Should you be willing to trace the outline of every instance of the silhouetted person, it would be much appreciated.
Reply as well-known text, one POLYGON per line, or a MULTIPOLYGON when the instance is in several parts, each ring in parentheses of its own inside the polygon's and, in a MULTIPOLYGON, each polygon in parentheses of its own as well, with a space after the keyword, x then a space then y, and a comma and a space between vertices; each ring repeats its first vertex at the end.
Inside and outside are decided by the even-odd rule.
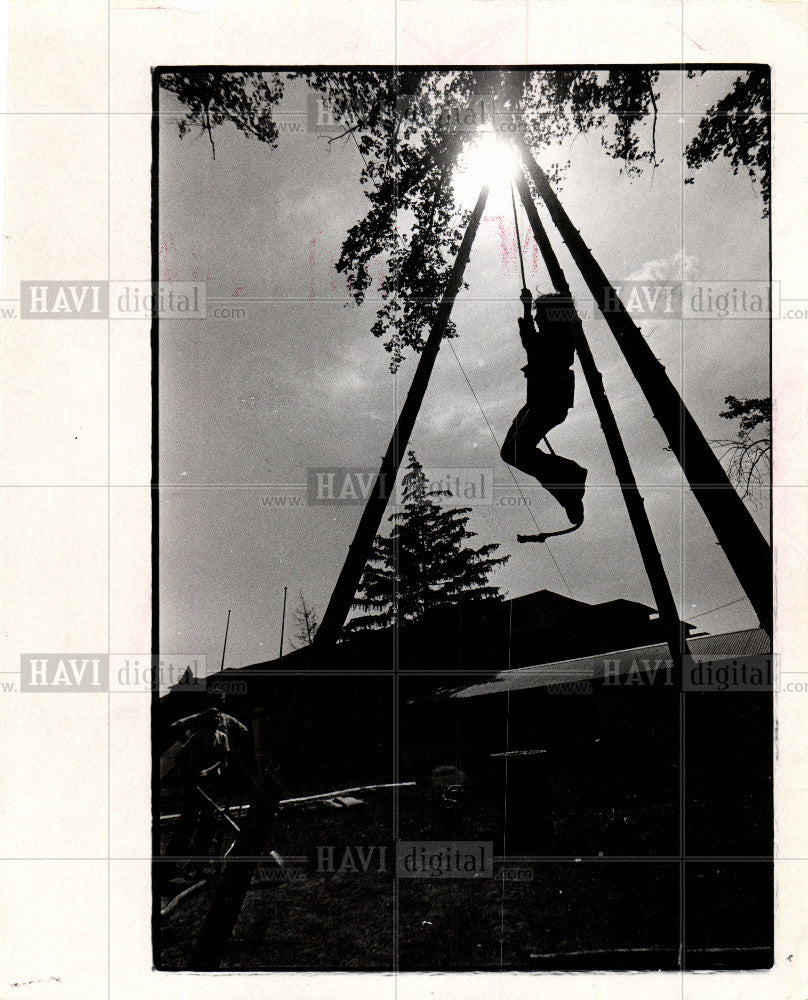
POLYGON ((182 783, 182 803, 179 819, 165 855, 180 858, 188 854, 193 843, 199 852, 204 852, 212 831, 212 807, 205 801, 200 789, 213 798, 224 795, 228 804, 232 779, 229 769, 231 746, 229 731, 240 730, 247 731, 246 727, 238 720, 212 706, 201 713, 177 721, 173 726, 191 731, 176 757, 175 770, 182 783))
POLYGON ((527 382, 527 399, 512 423, 501 449, 501 456, 506 463, 535 478, 561 504, 573 525, 580 525, 584 518, 583 503, 584 487, 587 471, 575 462, 539 448, 539 444, 549 431, 564 421, 574 402, 574 374, 572 370, 575 349, 573 324, 563 315, 564 308, 573 308, 570 299, 556 295, 539 296, 534 303, 538 330, 529 310, 533 301, 529 289, 523 289, 520 297, 524 307, 524 316, 519 319, 520 337, 529 361, 523 369, 527 382))

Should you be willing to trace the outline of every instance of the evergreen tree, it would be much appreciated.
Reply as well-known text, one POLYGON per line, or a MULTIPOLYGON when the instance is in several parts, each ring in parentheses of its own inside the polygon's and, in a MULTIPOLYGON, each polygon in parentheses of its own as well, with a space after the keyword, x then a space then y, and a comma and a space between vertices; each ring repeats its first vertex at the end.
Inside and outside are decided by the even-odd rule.
POLYGON ((300 591, 298 605, 294 614, 295 630, 295 643, 294 648, 298 649, 312 644, 319 623, 316 609, 309 605, 302 591, 300 591))
POLYGON ((389 536, 377 535, 353 606, 365 612, 348 623, 350 629, 364 629, 418 621, 429 611, 457 604, 462 601, 501 597, 499 588, 488 583, 492 570, 506 562, 509 556, 495 556, 498 544, 488 544, 475 549, 466 543, 477 535, 467 527, 471 508, 444 507, 435 499, 450 494, 446 491, 431 490, 422 466, 410 449, 407 471, 402 481, 403 508, 390 515, 389 520, 393 526, 389 536))

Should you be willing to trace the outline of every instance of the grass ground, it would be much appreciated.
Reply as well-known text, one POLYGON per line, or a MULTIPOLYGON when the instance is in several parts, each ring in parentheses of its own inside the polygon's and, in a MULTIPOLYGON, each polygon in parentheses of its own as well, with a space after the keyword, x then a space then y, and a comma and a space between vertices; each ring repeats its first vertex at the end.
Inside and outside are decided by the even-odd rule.
MULTIPOLYGON (((283 880, 271 863, 259 866, 233 934, 224 968, 238 969, 487 969, 576 966, 585 952, 591 967, 676 968, 679 942, 680 868, 678 861, 659 861, 648 851, 632 860, 580 859, 496 863, 492 879, 395 879, 393 856, 393 799, 391 793, 376 793, 362 805, 347 809, 298 809, 282 811, 272 843, 284 858, 307 858, 307 862, 290 862, 283 880), (337 861, 346 845, 388 845, 385 872, 372 862, 366 871, 325 872, 316 870, 317 846, 335 845, 337 861)), ((765 917, 757 928, 749 926, 741 900, 750 887, 748 862, 736 875, 708 866, 687 875, 700 911, 691 920, 694 947, 738 945, 765 947, 769 939, 765 917), (715 900, 726 900, 722 920, 704 919, 705 905, 715 915, 715 900)), ((204 891, 166 918, 160 937, 162 968, 187 968, 187 955, 210 900, 204 891)), ((399 826, 403 839, 438 838, 421 790, 409 789, 399 794, 399 826)), ((482 840, 493 819, 480 807, 467 817, 462 836, 482 840)), ((608 845, 608 830, 624 825, 623 816, 604 811, 587 816, 585 826, 600 828, 608 845)), ((756 884, 764 914, 767 903, 768 876, 761 870, 756 884)))

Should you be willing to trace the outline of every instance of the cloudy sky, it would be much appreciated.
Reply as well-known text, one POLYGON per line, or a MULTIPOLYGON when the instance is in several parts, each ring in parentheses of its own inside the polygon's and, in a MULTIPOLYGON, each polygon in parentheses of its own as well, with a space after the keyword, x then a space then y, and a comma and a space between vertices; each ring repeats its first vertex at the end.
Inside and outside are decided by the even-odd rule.
MULTIPOLYGON (((278 653, 283 587, 289 587, 289 620, 300 591, 323 612, 362 508, 306 505, 306 468, 328 466, 377 467, 415 367, 411 358, 392 376, 383 344, 370 334, 377 306, 371 297, 359 308, 347 300, 344 279, 334 269, 346 231, 364 214, 359 152, 351 139, 330 143, 306 129, 307 87, 299 82, 288 85, 280 110, 281 136, 276 150, 223 126, 215 134, 216 158, 205 135, 178 136, 179 103, 163 93, 160 136, 160 276, 166 279, 207 281, 208 320, 163 322, 160 343, 160 577, 161 653, 207 655, 210 670, 218 669, 227 610, 233 610, 226 664, 235 668, 278 653), (243 318, 212 317, 212 309, 242 308, 243 318)), ((496 541, 511 558, 494 580, 511 597, 545 587, 590 603, 621 597, 653 603, 598 423, 579 373, 574 411, 550 436, 554 449, 589 468, 585 524, 578 532, 543 545, 517 545, 516 534, 566 527, 562 511, 549 495, 518 472, 521 495, 497 453, 506 429, 524 400, 523 357, 517 330, 519 279, 507 182, 495 181, 454 315, 460 337, 443 345, 411 443, 425 466, 493 470, 495 503, 475 506, 470 523, 482 542, 496 541)), ((567 143, 570 165, 559 191, 562 203, 614 285, 628 278, 679 279, 732 282, 768 280, 768 230, 759 195, 746 174, 733 175, 725 158, 700 170, 693 184, 683 185, 682 145, 695 133, 701 116, 738 74, 714 72, 692 82, 668 71, 661 76, 657 146, 662 165, 630 180, 604 151, 595 133, 567 143)), ((696 502, 682 486, 681 472, 601 317, 591 314, 584 324, 628 448, 682 616, 715 633, 758 623, 696 502)), ((708 438, 727 437, 730 425, 718 417, 725 395, 768 395, 768 320, 752 319, 667 321, 649 316, 639 324, 708 438)), ((545 213, 544 218, 575 296, 584 304, 586 289, 545 213)), ((529 285, 549 291, 548 277, 528 246, 529 285)), ((753 513, 768 532, 769 504, 761 496, 753 513)), ((470 182, 460 179, 456 195, 471 208, 470 182)))

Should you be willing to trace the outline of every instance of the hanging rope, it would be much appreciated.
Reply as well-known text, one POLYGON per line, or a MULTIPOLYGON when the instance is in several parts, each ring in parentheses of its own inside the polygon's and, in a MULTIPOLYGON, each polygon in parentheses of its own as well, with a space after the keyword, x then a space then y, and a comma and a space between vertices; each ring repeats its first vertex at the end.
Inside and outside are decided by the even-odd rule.
MULTIPOLYGON (((467 374, 450 340, 448 345, 453 355, 485 422, 497 450, 499 450, 500 446, 491 424, 467 374)), ((523 506, 527 511, 537 529, 538 524, 534 515, 510 466, 506 466, 513 481, 514 486, 519 494, 523 506)), ((548 546, 547 551, 570 597, 574 597, 572 590, 557 561, 552 549, 548 546)), ((539 537, 537 536, 523 536, 527 537, 539 537)))
MULTIPOLYGON (((515 230, 522 283, 522 288, 527 292, 527 287, 522 248, 515 197, 515 186, 513 182, 510 184, 515 230)), ((546 434, 542 440, 552 455, 556 454, 546 434)), ((562 534, 567 532, 558 532, 562 534)))
MULTIPOLYGON (((449 347, 487 426, 495 445, 499 450, 499 443, 486 414, 467 374, 450 341, 449 347)), ((526 280, 513 183, 511 189, 513 211, 523 288, 526 288, 526 280)), ((574 525, 568 528, 555 532, 547 532, 534 535, 517 535, 518 542, 532 542, 536 541, 545 542, 549 537, 568 533, 577 529, 581 525, 574 525)), ((573 597, 572 591, 551 548, 547 546, 547 551, 569 595, 573 597)), ((524 504, 524 496, 512 469, 506 465, 516 488, 524 504)), ((530 517, 537 529, 538 524, 529 505, 526 505, 530 517)), ((546 436, 543 440, 551 453, 556 455, 546 436)))
MULTIPOLYGON (((524 320, 520 320, 520 328, 523 342, 527 348, 528 331, 533 325, 531 314, 532 296, 526 285, 526 278, 524 260, 515 194, 515 183, 511 181, 511 198, 517 246, 522 283, 522 291, 520 298, 524 307, 524 320)), ((583 518, 572 514, 568 509, 568 514, 573 524, 567 528, 551 532, 543 532, 533 535, 517 535, 519 543, 532 542, 544 543, 548 538, 568 534, 578 529, 581 525, 583 518)), ((518 433, 521 423, 530 415, 527 405, 514 422, 505 443, 518 433)), ((517 468, 528 471, 549 489, 543 478, 533 470, 533 460, 528 465, 516 463, 517 468)), ((542 439, 552 456, 563 464, 567 460, 558 458, 546 435, 542 439)), ((549 459, 548 455, 537 448, 536 461, 539 455, 549 459)), ((551 488, 550 491, 562 505, 567 507, 551 488)), ((502 456, 508 463, 510 460, 503 450, 502 456)), ((514 442, 514 457, 516 446, 514 442)), ((551 276, 551 282, 555 285, 551 276)), ((586 474, 584 469, 584 479, 586 474)))
MULTIPOLYGON (((515 186, 513 181, 510 186, 515 229, 520 268, 523 290, 527 291, 527 284, 523 256, 515 197, 515 186)), ((556 454, 546 435, 542 440, 552 455, 556 454)), ((526 319, 529 318, 526 314, 526 319)))
POLYGON ((523 288, 527 287, 521 243, 515 197, 514 185, 511 182, 511 189, 512 203, 516 236, 520 267, 523 288))

